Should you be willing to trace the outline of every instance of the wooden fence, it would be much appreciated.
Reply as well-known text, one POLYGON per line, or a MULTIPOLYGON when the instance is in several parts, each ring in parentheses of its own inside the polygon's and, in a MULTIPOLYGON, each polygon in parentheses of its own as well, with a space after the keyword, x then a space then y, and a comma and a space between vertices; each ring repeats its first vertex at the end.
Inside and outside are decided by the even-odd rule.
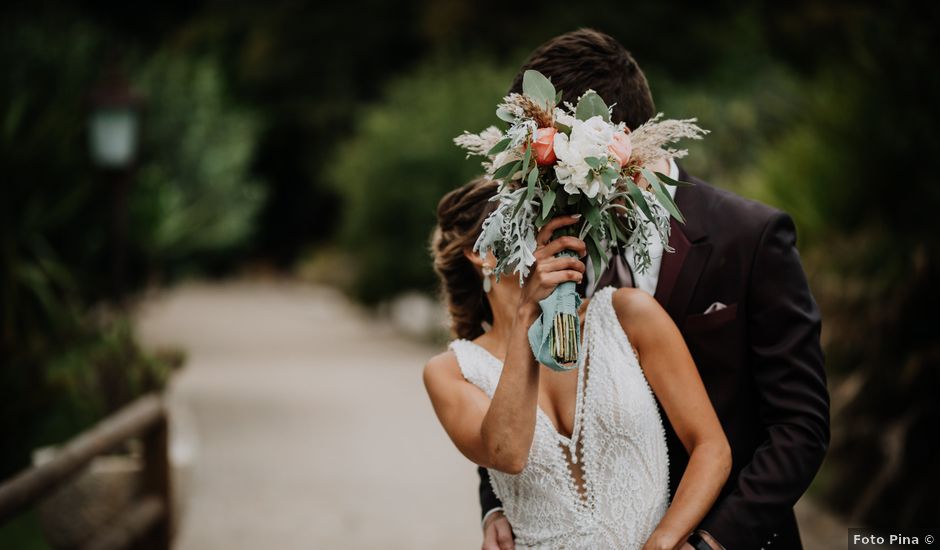
POLYGON ((0 525, 31 507, 80 473, 95 457, 107 453, 129 439, 138 438, 142 439, 144 464, 141 494, 105 529, 82 546, 82 550, 115 550, 133 547, 169 550, 171 542, 171 487, 168 451, 168 419, 162 395, 150 394, 140 398, 62 446, 53 459, 46 463, 29 468, 0 484, 0 525))

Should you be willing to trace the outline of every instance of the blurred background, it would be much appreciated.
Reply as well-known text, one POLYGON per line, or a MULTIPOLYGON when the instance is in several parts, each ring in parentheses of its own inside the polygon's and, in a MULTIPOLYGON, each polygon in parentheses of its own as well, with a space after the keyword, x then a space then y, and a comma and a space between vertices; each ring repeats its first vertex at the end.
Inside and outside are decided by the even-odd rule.
MULTIPOLYGON (((427 246, 438 198, 479 171, 450 140, 461 131, 483 129, 527 53, 552 36, 586 25, 610 33, 632 51, 649 78, 658 109, 675 118, 696 116, 711 135, 690 147, 686 170, 717 185, 790 211, 798 224, 801 255, 823 315, 833 420, 832 451, 801 507, 807 549, 845 543, 845 525, 899 527, 936 524, 940 516, 937 445, 940 293, 930 286, 940 280, 940 186, 933 163, 940 153, 939 4, 910 1, 679 2, 544 1, 534 5, 470 0, 350 1, 342 2, 10 2, 0 9, 0 315, 0 479, 36 462, 39 450, 66 441, 148 392, 164 392, 170 402, 178 548, 472 548, 479 544, 475 469, 455 451, 437 424, 420 382, 421 365, 446 341, 427 246)), ((56 514, 40 507, 0 526, 0 548, 49 548, 56 514)))

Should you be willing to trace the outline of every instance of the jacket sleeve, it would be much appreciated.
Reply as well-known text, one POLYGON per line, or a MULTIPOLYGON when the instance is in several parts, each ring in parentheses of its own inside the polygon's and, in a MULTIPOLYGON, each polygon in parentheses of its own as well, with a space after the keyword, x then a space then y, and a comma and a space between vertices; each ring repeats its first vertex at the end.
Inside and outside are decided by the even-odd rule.
POLYGON ((747 550, 761 548, 773 535, 775 528, 787 515, 813 479, 821 464, 829 442, 829 398, 820 339, 821 322, 819 310, 812 295, 796 249, 796 232, 791 216, 778 212, 769 219, 755 254, 748 282, 746 314, 749 362, 758 395, 760 419, 766 429, 766 439, 756 450, 748 464, 744 465, 727 496, 716 504, 700 525, 728 550, 747 550))
POLYGON ((478 471, 480 478, 479 495, 481 507, 481 518, 485 516, 487 512, 498 507, 502 507, 502 504, 493 491, 487 470, 482 467, 478 467, 478 471))

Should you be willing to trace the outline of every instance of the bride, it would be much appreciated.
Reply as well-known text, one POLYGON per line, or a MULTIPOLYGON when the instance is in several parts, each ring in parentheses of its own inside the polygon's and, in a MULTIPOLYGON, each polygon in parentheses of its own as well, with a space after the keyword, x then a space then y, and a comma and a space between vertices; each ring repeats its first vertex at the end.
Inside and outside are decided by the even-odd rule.
POLYGON ((552 238, 553 231, 579 221, 573 216, 555 218, 542 228, 537 237, 536 262, 523 286, 512 276, 486 282, 495 259, 481 257, 472 250, 484 219, 492 209, 497 184, 481 178, 448 193, 439 203, 432 250, 456 337, 447 351, 429 360, 424 370, 424 383, 441 424, 460 452, 487 471, 516 537, 516 548, 560 549, 680 549, 715 501, 731 469, 729 445, 680 333, 668 315, 651 296, 637 289, 607 287, 596 292, 580 309, 585 360, 577 369, 558 373, 536 362, 527 339, 527 330, 540 313, 539 304, 560 282, 581 280, 584 270, 585 243, 575 237, 552 238), (657 398, 691 458, 670 504, 667 449, 657 398), (564 249, 576 252, 579 258, 555 256, 564 249))

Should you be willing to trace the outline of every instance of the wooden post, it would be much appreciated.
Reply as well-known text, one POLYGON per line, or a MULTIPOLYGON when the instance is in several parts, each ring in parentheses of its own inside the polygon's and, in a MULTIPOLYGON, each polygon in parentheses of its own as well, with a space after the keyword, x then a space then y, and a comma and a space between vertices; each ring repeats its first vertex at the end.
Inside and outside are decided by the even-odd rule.
POLYGON ((169 550, 172 538, 173 518, 171 469, 169 459, 169 424, 167 415, 163 414, 161 418, 144 436, 144 454, 143 489, 145 498, 151 496, 156 497, 163 503, 164 511, 162 519, 155 527, 147 538, 150 547, 156 550, 169 550))

